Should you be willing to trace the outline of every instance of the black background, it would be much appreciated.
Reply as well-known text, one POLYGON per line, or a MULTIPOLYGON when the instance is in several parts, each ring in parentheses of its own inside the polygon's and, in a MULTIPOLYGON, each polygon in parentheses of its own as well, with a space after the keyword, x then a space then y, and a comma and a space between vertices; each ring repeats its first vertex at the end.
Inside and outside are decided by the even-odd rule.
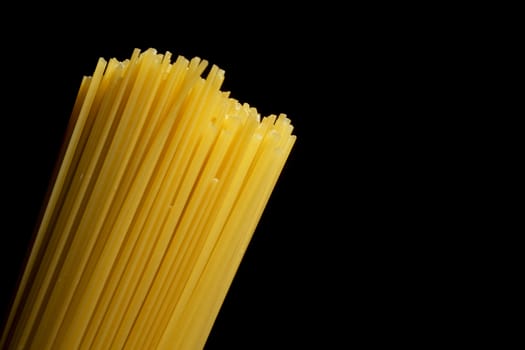
MULTIPOLYGON (((411 116, 420 112, 435 113, 435 108, 420 109, 428 97, 424 81, 436 72, 426 59, 434 54, 423 45, 433 38, 432 34, 414 34, 421 26, 392 19, 388 8, 367 9, 306 6, 285 8, 275 5, 226 8, 204 6, 192 9, 153 3, 136 8, 133 15, 111 11, 104 6, 31 10, 53 12, 30 21, 22 11, 6 11, 3 16, 16 18, 2 30, 2 154, 3 196, 0 271, 2 275, 1 300, 2 314, 6 314, 29 244, 81 77, 92 74, 98 57, 127 59, 134 48, 168 51, 189 58, 199 56, 227 71, 223 89, 230 91, 232 96, 257 108, 263 115, 285 112, 293 122, 298 139, 259 224, 209 338, 206 349, 294 348, 318 344, 317 348, 350 348, 363 342, 405 345, 436 329, 425 321, 439 309, 439 300, 430 300, 428 291, 434 288, 427 280, 434 270, 427 257, 434 252, 427 239, 415 234, 439 226, 433 221, 422 223, 426 216, 424 175, 428 170, 424 166, 407 169, 407 158, 422 162, 428 154, 421 150, 421 142, 406 141, 407 128, 415 124, 411 116), (420 239, 417 250, 411 249, 420 239)), ((431 132, 422 127, 417 138, 425 139, 431 132)))

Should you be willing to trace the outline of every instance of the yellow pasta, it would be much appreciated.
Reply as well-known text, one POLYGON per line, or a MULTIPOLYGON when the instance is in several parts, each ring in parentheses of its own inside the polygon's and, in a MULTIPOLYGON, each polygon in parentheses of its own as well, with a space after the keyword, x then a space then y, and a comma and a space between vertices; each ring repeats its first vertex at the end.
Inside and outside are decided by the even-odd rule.
POLYGON ((285 115, 261 117, 255 108, 237 101, 221 90, 225 72, 214 65, 205 78, 201 77, 208 63, 197 57, 189 60, 179 55, 173 63, 171 53, 159 54, 153 48, 142 52, 135 48, 129 60, 99 59, 92 76, 82 78, 42 217, 0 343, 5 349, 202 349, 266 204, 295 142, 292 125, 285 115))

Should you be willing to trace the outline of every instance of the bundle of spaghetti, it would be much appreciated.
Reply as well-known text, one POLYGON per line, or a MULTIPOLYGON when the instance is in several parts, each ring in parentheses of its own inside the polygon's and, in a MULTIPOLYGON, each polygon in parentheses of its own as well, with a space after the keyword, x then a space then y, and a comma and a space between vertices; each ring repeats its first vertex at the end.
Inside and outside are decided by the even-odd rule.
POLYGON ((285 115, 261 117, 255 108, 237 101, 220 89, 225 73, 214 64, 203 79, 208 62, 197 57, 189 60, 179 55, 173 63, 170 53, 161 54, 153 49, 142 51, 135 49, 129 59, 123 61, 99 59, 92 76, 85 76, 81 82, 55 172, 34 239, 1 339, 2 349, 196 349, 203 348, 240 263, 295 141, 290 121, 285 115))

